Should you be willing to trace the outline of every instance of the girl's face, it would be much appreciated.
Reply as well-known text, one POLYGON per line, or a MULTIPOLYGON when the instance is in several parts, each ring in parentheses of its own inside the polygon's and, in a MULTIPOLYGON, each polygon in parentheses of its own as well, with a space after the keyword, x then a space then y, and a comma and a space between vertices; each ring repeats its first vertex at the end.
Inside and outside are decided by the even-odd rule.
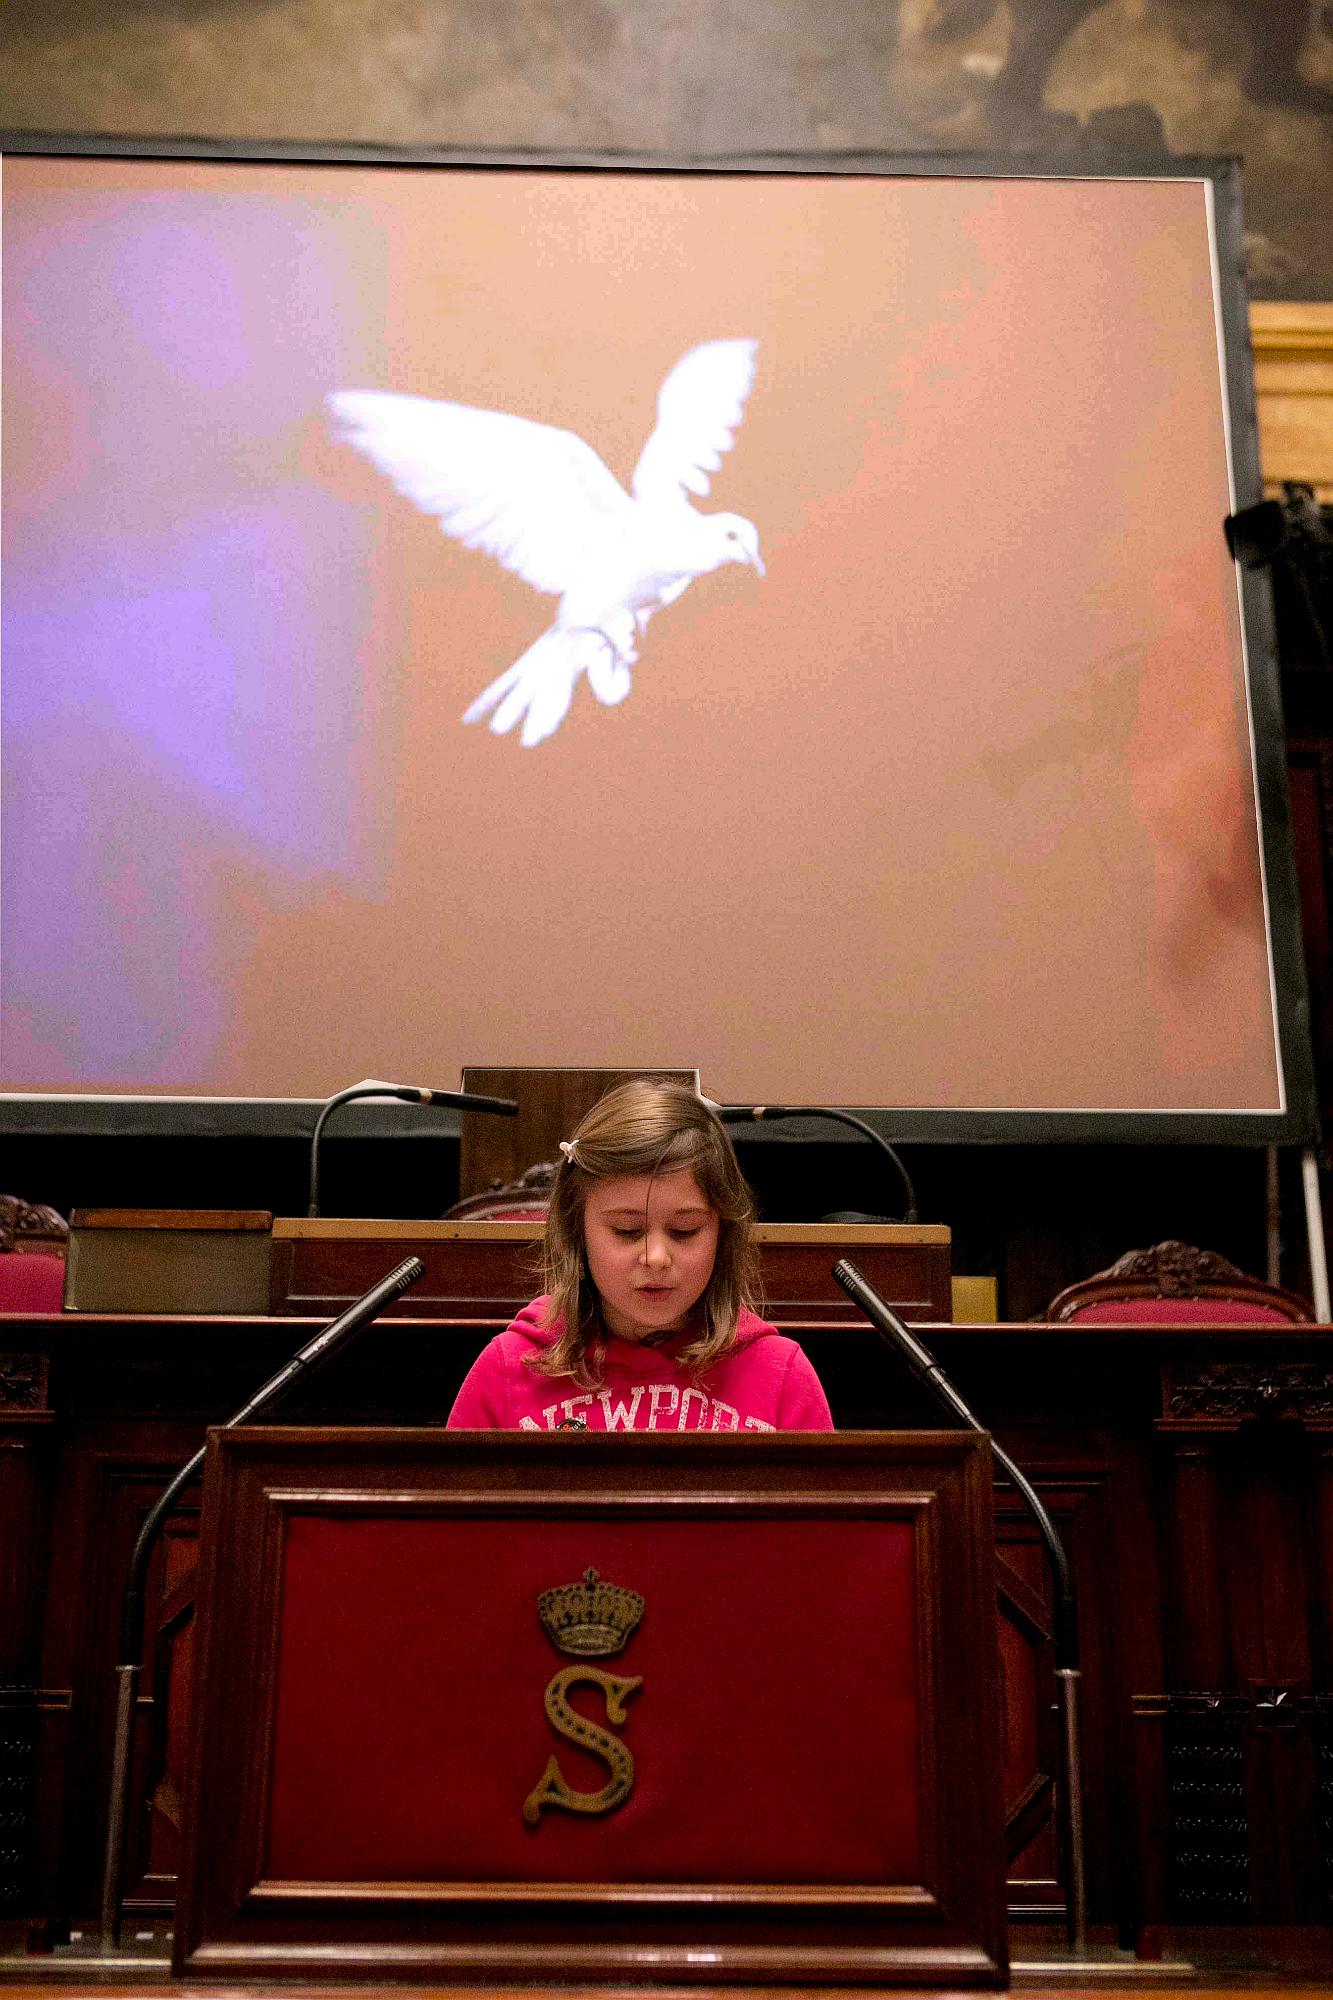
POLYGON ((584 1211, 584 1236, 590 1274, 600 1296, 605 1324, 613 1335, 635 1342, 668 1333, 682 1324, 706 1290, 712 1274, 718 1239, 718 1217, 700 1190, 690 1168, 664 1174, 623 1177, 595 1183, 587 1194, 584 1211))

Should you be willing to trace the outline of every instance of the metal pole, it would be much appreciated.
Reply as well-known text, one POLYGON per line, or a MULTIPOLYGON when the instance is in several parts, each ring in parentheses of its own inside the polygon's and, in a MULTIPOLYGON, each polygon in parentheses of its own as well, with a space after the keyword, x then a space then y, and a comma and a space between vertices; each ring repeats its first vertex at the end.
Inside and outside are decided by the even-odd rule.
POLYGON ((1064 1801, 1064 1830, 1066 1835, 1068 1879, 1067 1912, 1067 1936, 1074 1955, 1082 1957, 1087 1951, 1087 1905, 1081 1744, 1079 1713, 1079 1684, 1082 1676, 1079 1668, 1059 1667, 1055 1670, 1060 1728, 1064 1801))
MULTIPOLYGON (((119 1946, 121 1890, 129 1804, 129 1783, 135 1702, 140 1669, 137 1658, 143 1646, 144 1600, 149 1562, 160 1531, 174 1505, 203 1467, 207 1448, 202 1446, 172 1479, 146 1517, 133 1550, 121 1613, 116 1714, 103 1875, 101 1951, 112 1954, 119 1946)), ((424 1264, 410 1256, 300 1349, 221 1429, 240 1427, 282 1395, 302 1373, 330 1357, 384 1307, 424 1273, 424 1264)))
POLYGON ((1056 1803, 1062 1822, 1062 1841, 1068 1874, 1067 1921, 1069 1940, 1077 1957, 1087 1950, 1085 1842, 1077 1687, 1080 1676, 1076 1593, 1069 1558, 1051 1515, 1029 1480, 974 1413, 931 1354, 846 1258, 833 1266, 832 1275, 930 1391, 969 1428, 988 1439, 992 1455, 1028 1507, 1040 1533, 1051 1574, 1053 1597, 1052 1634, 1061 1740, 1062 1784, 1057 1788, 1056 1803))
POLYGON ((138 1665, 121 1663, 116 1670, 118 1678, 108 1814, 108 1829, 104 1860, 101 1911, 101 1949, 106 1952, 116 1952, 120 1943, 120 1895, 126 1827, 134 1714, 139 1673, 138 1665))
POLYGON ((1320 1184, 1316 1155, 1311 1148, 1302 1153, 1302 1171, 1313 1302, 1316 1319, 1320 1324, 1329 1324, 1331 1319, 1328 1263, 1325 1242, 1320 1184))

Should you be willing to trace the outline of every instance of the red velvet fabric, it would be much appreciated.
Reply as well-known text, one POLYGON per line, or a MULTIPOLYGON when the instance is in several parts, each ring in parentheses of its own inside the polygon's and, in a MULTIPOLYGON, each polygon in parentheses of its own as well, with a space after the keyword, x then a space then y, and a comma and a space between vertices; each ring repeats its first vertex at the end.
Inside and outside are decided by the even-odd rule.
POLYGON ((1268 1324, 1274 1322, 1284 1325, 1293 1324, 1284 1313, 1262 1303, 1247 1303, 1225 1299, 1148 1297, 1099 1302, 1079 1309, 1071 1322, 1231 1325, 1268 1324))
MULTIPOLYGON (((687 1882, 912 1882, 920 1880, 914 1553, 911 1525, 899 1520, 687 1520, 351 1519, 293 1515, 286 1539, 267 1871, 271 1879, 588 1880, 687 1882), (538 1593, 579 1579, 587 1566, 645 1595, 643 1621, 620 1654, 590 1664, 643 1679, 617 1732, 637 1762, 633 1793, 605 1818, 550 1810, 529 1830, 520 1809, 554 1751, 570 1785, 591 1791, 608 1780, 606 1763, 557 1736, 543 1712, 546 1683, 570 1659, 556 1650, 537 1619, 538 1593)), ((583 1688, 572 1701, 600 1727, 608 1726, 600 1691, 583 1688)))
POLYGON ((61 1255, 35 1252, 8 1252, 0 1255, 0 1311, 30 1313, 58 1312, 63 1308, 64 1260, 61 1255))

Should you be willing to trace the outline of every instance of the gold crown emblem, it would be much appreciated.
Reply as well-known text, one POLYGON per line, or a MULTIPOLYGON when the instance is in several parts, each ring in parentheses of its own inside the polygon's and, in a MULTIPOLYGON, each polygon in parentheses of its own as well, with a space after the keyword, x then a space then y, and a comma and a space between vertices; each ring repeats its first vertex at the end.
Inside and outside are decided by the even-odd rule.
POLYGON ((582 1581, 541 1592, 537 1602, 540 1619, 553 1643, 561 1651, 578 1657, 607 1656, 620 1652, 642 1617, 645 1599, 638 1592, 603 1581, 594 1567, 586 1570, 582 1581))

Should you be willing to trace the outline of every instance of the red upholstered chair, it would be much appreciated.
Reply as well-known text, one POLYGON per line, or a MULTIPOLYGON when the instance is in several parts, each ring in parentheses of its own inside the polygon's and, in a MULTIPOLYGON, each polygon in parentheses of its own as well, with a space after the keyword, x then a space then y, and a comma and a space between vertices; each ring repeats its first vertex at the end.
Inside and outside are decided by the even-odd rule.
POLYGON ((1130 1251, 1109 1268, 1060 1292, 1046 1309, 1046 1321, 1072 1321, 1249 1324, 1314 1320, 1310 1306, 1298 1295, 1249 1276, 1217 1254, 1169 1239, 1149 1249, 1130 1251))
POLYGON ((464 1198, 447 1210, 443 1218, 448 1220, 526 1222, 545 1223, 555 1169, 551 1162, 542 1162, 527 1169, 514 1181, 507 1183, 497 1182, 479 1194, 464 1198))
POLYGON ((68 1241, 68 1226, 54 1209, 9 1195, 0 1195, 0 1312, 43 1313, 62 1310, 65 1253, 68 1241))

